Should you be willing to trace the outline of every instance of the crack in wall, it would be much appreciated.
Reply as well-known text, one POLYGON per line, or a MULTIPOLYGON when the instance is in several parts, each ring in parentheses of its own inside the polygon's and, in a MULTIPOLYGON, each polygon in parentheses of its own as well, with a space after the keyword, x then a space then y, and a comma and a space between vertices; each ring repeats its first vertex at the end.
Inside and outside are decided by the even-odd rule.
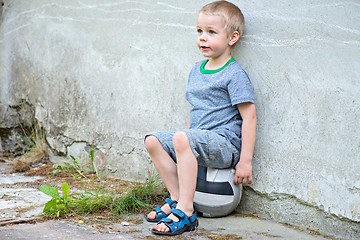
POLYGON ((279 201, 289 200, 293 200, 300 204, 301 205, 313 208, 318 211, 320 211, 330 216, 342 221, 346 221, 354 223, 359 223, 360 225, 360 221, 351 220, 351 219, 331 213, 327 212, 322 208, 316 205, 314 205, 310 203, 300 199, 293 195, 285 193, 274 193, 276 192, 267 193, 261 192, 254 189, 248 186, 244 187, 245 191, 252 191, 253 193, 265 198, 269 199, 270 201, 274 201, 281 200, 279 201))
POLYGON ((342 237, 359 236, 360 232, 360 221, 357 221, 325 211, 323 208, 302 200, 293 195, 284 193, 266 193, 258 191, 247 185, 244 189, 241 202, 238 208, 241 211, 250 213, 257 212, 262 217, 284 223, 295 225, 306 229, 307 228, 320 231, 327 234, 334 234, 342 237))

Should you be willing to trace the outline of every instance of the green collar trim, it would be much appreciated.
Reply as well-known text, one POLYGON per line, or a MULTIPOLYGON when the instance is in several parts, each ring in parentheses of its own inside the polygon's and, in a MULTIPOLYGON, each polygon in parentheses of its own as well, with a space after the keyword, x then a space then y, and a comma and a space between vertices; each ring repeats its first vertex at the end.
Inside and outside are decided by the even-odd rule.
POLYGON ((200 68, 200 72, 203 74, 213 74, 219 72, 229 65, 230 63, 235 61, 235 59, 233 56, 225 65, 220 68, 215 70, 211 70, 205 69, 204 68, 206 64, 209 60, 210 59, 205 60, 202 64, 200 68))

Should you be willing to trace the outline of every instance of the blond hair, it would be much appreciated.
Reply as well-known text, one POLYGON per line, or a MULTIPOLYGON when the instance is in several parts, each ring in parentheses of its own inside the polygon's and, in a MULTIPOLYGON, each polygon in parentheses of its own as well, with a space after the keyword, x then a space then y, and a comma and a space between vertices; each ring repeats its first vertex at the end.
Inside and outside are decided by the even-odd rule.
POLYGON ((236 31, 239 33, 240 38, 244 31, 244 24, 245 22, 244 17, 241 11, 237 6, 232 3, 225 1, 216 1, 203 6, 199 11, 199 13, 202 13, 207 15, 218 16, 222 17, 224 21, 225 25, 225 29, 229 36, 230 35, 236 31))

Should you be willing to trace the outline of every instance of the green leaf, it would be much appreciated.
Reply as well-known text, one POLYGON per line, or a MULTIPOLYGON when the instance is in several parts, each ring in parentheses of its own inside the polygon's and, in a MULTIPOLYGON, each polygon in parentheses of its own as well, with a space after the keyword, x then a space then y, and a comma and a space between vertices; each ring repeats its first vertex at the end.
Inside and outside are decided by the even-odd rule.
POLYGON ((91 150, 90 152, 90 156, 92 163, 94 160, 94 150, 91 150))
POLYGON ((94 161, 94 150, 91 150, 90 153, 91 164, 88 165, 90 166, 88 166, 91 171, 95 172, 94 161))
POLYGON ((48 212, 53 208, 55 209, 56 204, 56 200, 55 198, 47 202, 43 210, 43 212, 48 212))
POLYGON ((70 189, 68 184, 66 183, 62 183, 61 185, 63 193, 64 193, 64 199, 67 199, 70 192, 70 189))
POLYGON ((42 192, 54 198, 56 198, 60 197, 58 191, 59 190, 55 187, 51 186, 41 186, 40 185, 39 190, 42 192))
POLYGON ((65 204, 59 204, 58 206, 57 204, 57 209, 62 210, 68 209, 67 208, 65 204))
POLYGON ((80 169, 79 161, 73 156, 71 154, 70 156, 73 160, 73 165, 75 166, 73 166, 76 170, 76 168, 79 169, 80 169))

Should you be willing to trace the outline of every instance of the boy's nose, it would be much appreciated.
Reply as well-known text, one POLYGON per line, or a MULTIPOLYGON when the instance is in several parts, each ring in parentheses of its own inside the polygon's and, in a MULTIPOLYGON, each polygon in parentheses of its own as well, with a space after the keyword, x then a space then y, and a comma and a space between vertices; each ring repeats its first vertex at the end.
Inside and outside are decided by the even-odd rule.
POLYGON ((200 41, 206 41, 206 36, 203 32, 199 37, 200 41))

